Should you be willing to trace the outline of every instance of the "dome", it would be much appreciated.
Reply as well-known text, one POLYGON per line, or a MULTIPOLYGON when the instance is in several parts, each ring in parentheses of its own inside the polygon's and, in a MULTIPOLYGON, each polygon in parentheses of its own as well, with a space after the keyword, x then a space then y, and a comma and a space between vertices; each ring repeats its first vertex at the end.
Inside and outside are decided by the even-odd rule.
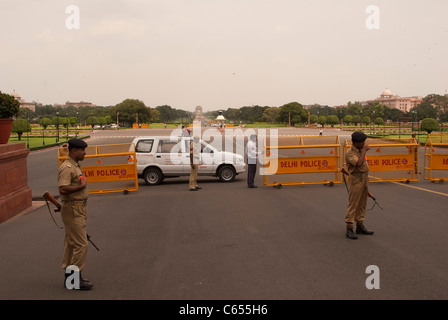
POLYGON ((381 96, 393 96, 392 92, 388 89, 387 88, 382 92, 381 96))

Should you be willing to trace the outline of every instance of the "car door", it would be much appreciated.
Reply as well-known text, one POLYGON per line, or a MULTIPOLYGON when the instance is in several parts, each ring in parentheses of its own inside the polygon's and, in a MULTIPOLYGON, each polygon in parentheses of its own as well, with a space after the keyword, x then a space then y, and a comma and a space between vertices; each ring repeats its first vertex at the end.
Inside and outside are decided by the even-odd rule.
POLYGON ((155 162, 161 169, 164 175, 169 175, 173 176, 182 175, 185 173, 184 166, 182 162, 182 152, 181 141, 177 140, 173 141, 168 138, 166 139, 160 139, 155 154, 155 162))
POLYGON ((154 139, 141 139, 143 140, 138 140, 136 143, 135 149, 137 161, 137 169, 140 174, 146 166, 147 166, 154 163, 154 155, 153 153, 154 139))
POLYGON ((214 156, 215 156, 213 148, 203 141, 201 141, 201 152, 200 156, 201 162, 198 169, 198 174, 205 175, 212 175, 216 170, 217 164, 216 166, 216 161, 214 161, 214 156))

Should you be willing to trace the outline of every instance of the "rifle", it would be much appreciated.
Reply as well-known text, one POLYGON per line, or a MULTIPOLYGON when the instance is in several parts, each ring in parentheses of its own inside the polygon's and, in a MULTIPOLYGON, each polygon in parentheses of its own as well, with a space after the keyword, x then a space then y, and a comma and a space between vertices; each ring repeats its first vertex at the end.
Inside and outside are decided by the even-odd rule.
MULTIPOLYGON (((375 205, 377 205, 383 210, 385 209, 379 204, 374 196, 371 192, 368 192, 368 196, 374 201, 374 203, 373 207, 368 211, 372 210, 375 205)), ((341 168, 341 172, 343 173, 343 176, 344 182, 348 193, 348 189, 345 177, 345 175, 349 176, 350 174, 345 168, 341 168)))
MULTIPOLYGON (((63 229, 63 227, 59 226, 51 213, 51 208, 50 210, 49 202, 50 202, 56 206, 56 208, 54 208, 54 212, 60 212, 61 208, 61 206, 57 200, 47 191, 48 192, 45 192, 43 196, 46 202, 50 215, 52 218, 55 224, 61 229, 63 229)), ((94 246, 97 251, 99 251, 99 249, 93 242, 90 238, 92 237, 88 234, 87 235, 87 240, 94 246)))

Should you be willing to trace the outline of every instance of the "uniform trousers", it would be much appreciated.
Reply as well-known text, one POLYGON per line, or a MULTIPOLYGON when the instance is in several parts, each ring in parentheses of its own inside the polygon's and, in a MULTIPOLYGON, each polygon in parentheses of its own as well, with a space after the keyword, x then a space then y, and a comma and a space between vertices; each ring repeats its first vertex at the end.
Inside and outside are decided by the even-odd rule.
POLYGON ((198 165, 196 164, 194 164, 189 167, 192 169, 190 169, 189 186, 190 189, 194 189, 197 187, 198 187, 197 181, 198 169, 198 165))
POLYGON ((248 171, 247 182, 249 187, 252 187, 254 184, 254 180, 256 173, 257 168, 257 164, 250 164, 249 162, 248 167, 248 171))
POLYGON ((62 268, 65 269, 71 265, 77 266, 80 272, 84 269, 86 262, 88 247, 88 243, 86 227, 87 219, 87 208, 85 202, 81 201, 82 202, 69 202, 62 205, 61 210, 61 215, 65 228, 65 234, 62 263, 62 268))
POLYGON ((366 206, 367 202, 368 192, 368 177, 359 177, 351 174, 348 178, 349 202, 346 214, 345 220, 347 228, 352 228, 354 223, 361 225, 365 219, 366 206))

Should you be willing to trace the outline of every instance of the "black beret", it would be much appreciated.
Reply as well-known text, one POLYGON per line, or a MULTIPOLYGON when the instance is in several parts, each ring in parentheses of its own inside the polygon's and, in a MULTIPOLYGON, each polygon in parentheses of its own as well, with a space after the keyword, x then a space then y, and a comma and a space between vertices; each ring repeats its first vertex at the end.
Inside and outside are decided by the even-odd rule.
POLYGON ((355 142, 361 142, 366 140, 367 138, 366 134, 362 133, 364 132, 357 131, 359 132, 354 132, 352 135, 352 141, 355 142))
POLYGON ((75 139, 71 139, 68 141, 68 145, 69 149, 74 148, 86 148, 88 146, 86 142, 80 139, 77 139, 73 138, 75 139))

